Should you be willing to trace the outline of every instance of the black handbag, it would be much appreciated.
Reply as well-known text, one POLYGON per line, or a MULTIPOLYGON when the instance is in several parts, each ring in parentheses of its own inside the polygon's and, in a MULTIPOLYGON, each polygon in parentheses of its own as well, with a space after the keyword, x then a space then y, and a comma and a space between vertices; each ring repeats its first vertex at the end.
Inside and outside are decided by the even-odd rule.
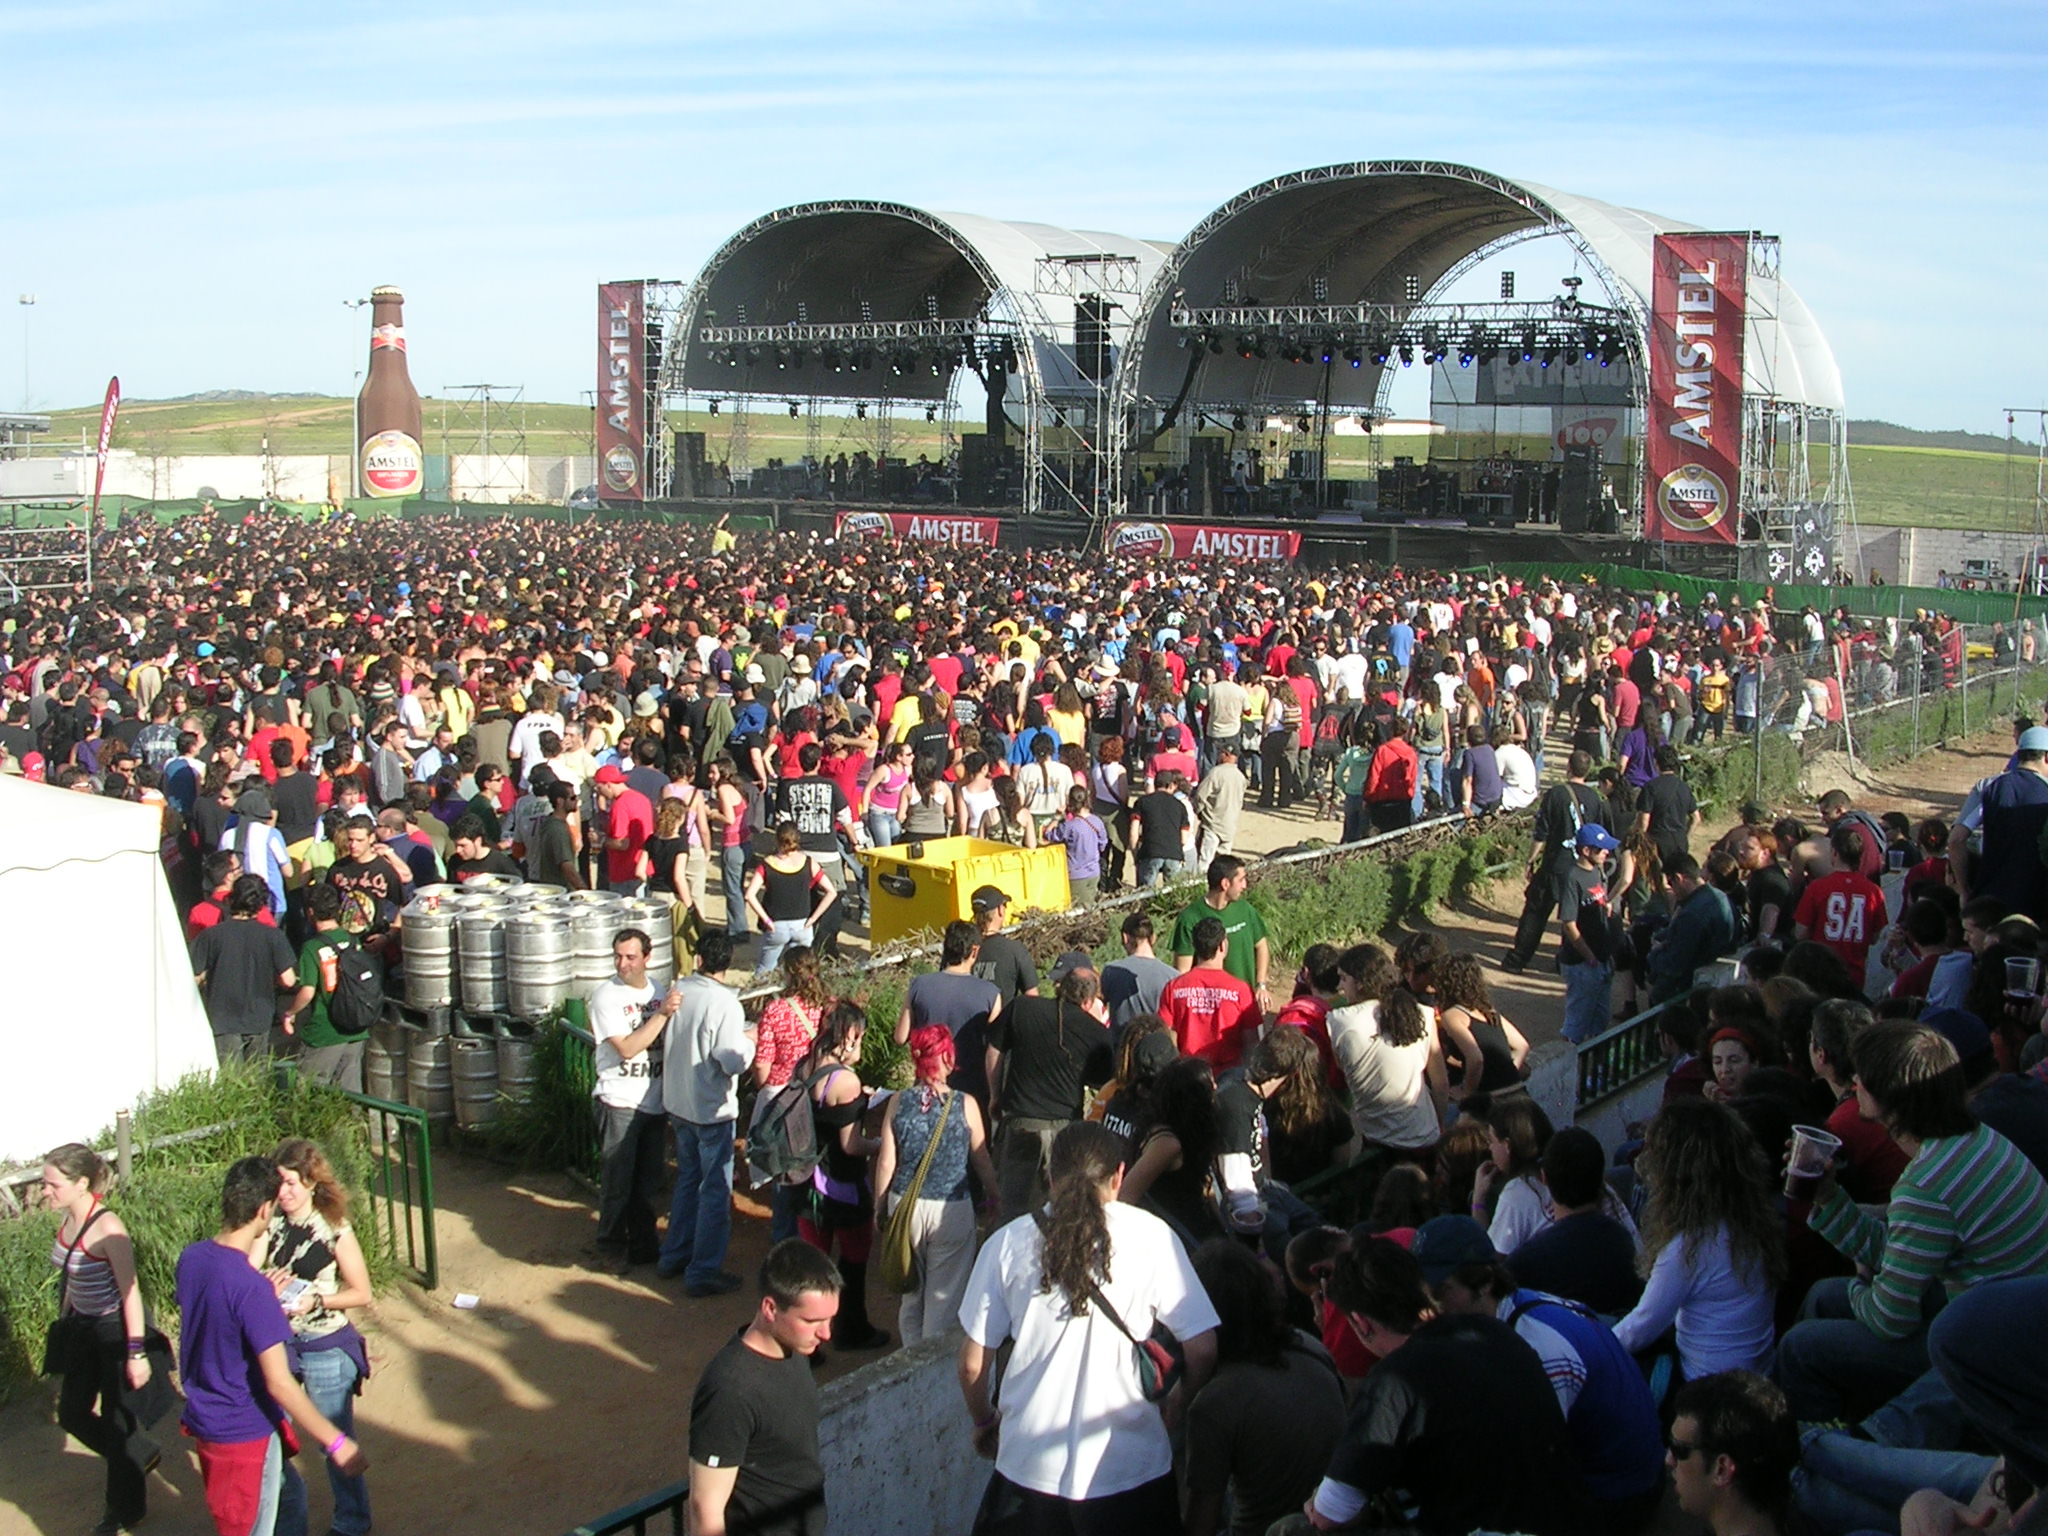
POLYGON ((96 1206, 70 1244, 65 1246, 59 1269, 57 1315, 47 1329, 42 1374, 46 1377, 63 1375, 87 1358, 86 1351, 97 1351, 95 1319, 65 1312, 71 1256, 82 1246, 88 1232, 107 1209, 102 1203, 96 1206))

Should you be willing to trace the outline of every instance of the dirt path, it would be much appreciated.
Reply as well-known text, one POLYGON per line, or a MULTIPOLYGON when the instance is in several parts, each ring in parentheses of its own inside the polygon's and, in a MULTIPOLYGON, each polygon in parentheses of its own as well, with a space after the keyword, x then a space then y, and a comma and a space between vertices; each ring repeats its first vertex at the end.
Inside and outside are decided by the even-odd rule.
MULTIPOLYGON (((513 1530, 548 1536, 683 1476, 689 1393, 704 1362, 743 1323, 751 1305, 744 1295, 694 1302, 645 1271, 623 1282, 574 1267, 595 1226, 589 1197, 561 1175, 524 1176, 479 1160, 447 1155, 437 1163, 443 1286, 431 1295, 407 1287, 381 1299, 366 1326, 375 1373, 360 1406, 379 1534, 513 1530), (457 1292, 482 1298, 474 1312, 451 1305, 457 1292)), ((55 1428, 46 1394, 33 1390, 0 1414, 0 1536, 84 1530, 98 1516, 98 1462, 55 1428)), ((1864 804, 1921 815, 1952 813, 1972 782, 2001 766, 2008 746, 1994 736, 1929 754, 1850 788, 1864 804)), ((209 1532, 194 1460, 168 1436, 165 1474, 153 1480, 150 1531, 170 1536, 209 1532)), ((1497 958, 1507 944, 1520 903, 1519 885, 1505 882, 1437 919, 1450 943, 1497 958)), ((1562 984, 1536 966, 1522 976, 1494 976, 1497 999, 1535 1042, 1556 1036, 1562 984)), ((1336 832, 1333 824, 1250 813, 1241 846, 1258 853, 1336 832)), ((766 1214, 744 1203, 735 1225, 732 1268, 749 1273, 766 1247, 766 1214)), ((324 1530, 329 1506, 323 1479, 314 1468, 311 1529, 324 1530)), ((826 1374, 840 1374, 871 1356, 830 1360, 826 1374)), ((1837 765, 1821 764, 1821 788, 1841 778, 1837 765)), ((876 1302, 877 1320, 891 1328, 893 1305, 876 1302)))

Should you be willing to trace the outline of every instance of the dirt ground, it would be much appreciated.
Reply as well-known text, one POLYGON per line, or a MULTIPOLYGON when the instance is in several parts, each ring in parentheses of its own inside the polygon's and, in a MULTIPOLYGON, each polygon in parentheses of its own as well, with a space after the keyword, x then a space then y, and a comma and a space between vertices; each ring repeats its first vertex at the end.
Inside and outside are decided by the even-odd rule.
MULTIPOLYGON (((589 1196, 563 1176, 519 1174, 474 1158, 442 1154, 436 1166, 442 1277, 435 1293, 404 1287, 381 1297, 365 1324, 374 1372, 359 1407, 379 1536, 419 1532, 559 1532, 684 1476, 689 1395, 703 1363, 743 1324, 752 1304, 745 1294, 695 1302, 645 1269, 620 1281, 576 1267, 596 1221, 589 1196), (456 1309, 452 1298, 465 1293, 481 1298, 476 1310, 456 1309)), ((84 1531, 100 1514, 99 1463, 54 1426, 50 1396, 35 1389, 0 1412, 0 1536, 84 1531)), ((2010 745, 1994 736, 1929 754, 1849 788, 1863 804, 1921 815, 1953 812, 1969 785, 2001 766, 2010 745)), ((167 1536, 201 1536, 210 1529, 194 1460, 168 1424, 163 1472, 152 1479, 149 1530, 167 1536)), ((1507 881, 1438 919, 1450 942, 1497 958, 1508 942, 1519 906, 1519 883, 1507 881)), ((1539 964, 1521 976, 1494 975, 1497 1001, 1535 1042, 1556 1037, 1562 984, 1539 964)), ((1334 824, 1250 813, 1240 848, 1254 854, 1335 833, 1334 824)), ((742 1200, 730 1267, 750 1273, 765 1249, 766 1212, 742 1200)), ((330 1507, 323 1474, 312 1465, 312 1531, 324 1530, 330 1507)), ((874 1357, 837 1355, 824 1368, 829 1377, 874 1357)), ((875 1300, 876 1321, 893 1329, 893 1302, 875 1300)), ((1841 781, 1845 765, 1823 765, 1824 787, 1841 781)))

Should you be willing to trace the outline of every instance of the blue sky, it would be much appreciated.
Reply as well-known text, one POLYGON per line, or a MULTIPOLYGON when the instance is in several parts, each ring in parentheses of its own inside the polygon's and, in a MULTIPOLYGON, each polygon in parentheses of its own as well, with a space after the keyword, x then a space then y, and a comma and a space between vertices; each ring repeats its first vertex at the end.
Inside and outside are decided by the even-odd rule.
POLYGON ((1174 239, 1233 193, 1279 172, 1345 159, 1443 158, 1720 228, 1757 228, 1783 237, 1785 271, 1817 314, 1841 360, 1851 413, 1923 426, 2002 430, 2001 407, 2048 397, 2048 194, 2040 174, 2048 5, 1987 0, 1965 6, 1813 3, 1337 5, 978 3, 585 4, 230 6, 151 0, 0 0, 0 124, 10 161, 0 208, 0 407, 20 403, 25 291, 30 392, 39 408, 88 403, 113 371, 132 397, 228 387, 346 393, 367 325, 340 302, 384 281, 406 289, 415 381, 423 391, 479 380, 524 384, 532 399, 576 400, 591 385, 594 284, 611 276, 689 277, 725 237, 762 211, 811 198, 855 195, 1174 239))

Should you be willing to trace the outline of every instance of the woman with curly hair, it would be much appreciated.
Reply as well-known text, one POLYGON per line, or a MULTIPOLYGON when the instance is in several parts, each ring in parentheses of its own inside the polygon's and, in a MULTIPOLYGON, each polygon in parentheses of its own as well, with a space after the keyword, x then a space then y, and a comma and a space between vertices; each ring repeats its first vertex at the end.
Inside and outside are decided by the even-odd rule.
POLYGON ((1766 1368, 1773 1350, 1775 1294, 1786 1273, 1783 1220, 1776 1207, 1771 1165, 1753 1136, 1731 1110, 1702 1098, 1680 1098, 1665 1105, 1649 1125, 1637 1168, 1648 1190, 1640 1265, 1648 1280, 1642 1298, 1614 1330, 1626 1348, 1641 1352, 1674 1325, 1682 1373, 1690 1381, 1725 1370, 1766 1368))
POLYGON ((977 1453, 996 1462, 977 1529, 1130 1531, 1135 1536, 1176 1536, 1183 1530, 1166 1419, 1161 1404, 1146 1399, 1132 1348, 1162 1322, 1181 1341, 1187 1361, 1182 1392, 1191 1398, 1215 1367, 1218 1317, 1183 1248, 1163 1222, 1117 1197, 1123 1178, 1121 1142, 1103 1126, 1079 1120, 1060 1129, 1049 1151, 1050 1210, 1020 1217, 991 1236, 977 1259, 961 1307, 960 1381, 977 1453), (992 1400, 996 1351, 1013 1340, 999 1407, 992 1400))
POLYGON ((1434 969, 1437 998, 1437 1036, 1452 1078, 1448 1095, 1455 1103, 1474 1093, 1494 1095, 1520 1087, 1530 1045, 1515 1026, 1494 1008, 1486 982, 1483 963, 1475 954, 1454 954, 1434 969))
POLYGON ((1245 1063, 1245 1086, 1263 1102, 1267 1169, 1272 1178, 1291 1185, 1348 1160, 1356 1140, 1346 1110, 1327 1086, 1313 1041, 1299 1029, 1273 1029, 1254 1046, 1245 1063))

